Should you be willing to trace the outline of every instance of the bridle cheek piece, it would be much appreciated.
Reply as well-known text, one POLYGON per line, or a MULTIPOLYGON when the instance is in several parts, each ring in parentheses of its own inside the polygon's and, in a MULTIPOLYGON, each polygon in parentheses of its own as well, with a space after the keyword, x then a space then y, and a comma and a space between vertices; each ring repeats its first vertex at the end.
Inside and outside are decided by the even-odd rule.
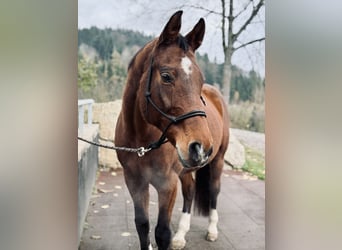
MULTIPOLYGON (((154 103, 151 97, 151 91, 150 93, 151 87, 152 75, 153 57, 151 57, 151 60, 149 68, 147 84, 145 95, 147 101, 147 105, 150 103, 159 113, 170 121, 170 122, 163 131, 161 136, 160 137, 157 141, 150 144, 147 148, 148 149, 154 149, 158 148, 163 144, 167 142, 166 135, 167 130, 172 126, 170 125, 176 124, 184 120, 197 116, 202 116, 206 117, 206 113, 204 111, 200 110, 194 110, 176 117, 165 113, 154 103)), ((204 101, 201 95, 201 99, 204 104, 206 103, 204 101)))

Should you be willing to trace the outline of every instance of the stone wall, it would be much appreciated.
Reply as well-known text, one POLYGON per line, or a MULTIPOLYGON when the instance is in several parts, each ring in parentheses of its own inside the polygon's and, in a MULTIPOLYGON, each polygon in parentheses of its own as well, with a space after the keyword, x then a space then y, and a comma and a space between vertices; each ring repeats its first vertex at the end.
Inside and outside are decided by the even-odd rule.
MULTIPOLYGON (((83 228, 92 192, 93 187, 95 182, 97 169, 98 165, 98 147, 89 144, 82 141, 78 141, 78 241, 79 243, 83 230, 83 228)), ((85 124, 83 130, 82 137, 88 140, 98 142, 98 125, 89 125, 85 124)))
MULTIPOLYGON (((99 137, 113 141, 114 139, 116 122, 121 109, 121 100, 117 100, 113 102, 101 103, 95 103, 93 106, 93 123, 99 123, 99 137)), ((103 148, 99 148, 99 165, 105 167, 113 168, 115 169, 121 167, 120 163, 118 162, 116 152, 113 150, 103 148)), ((100 140, 101 143, 107 143, 104 142, 100 140)))

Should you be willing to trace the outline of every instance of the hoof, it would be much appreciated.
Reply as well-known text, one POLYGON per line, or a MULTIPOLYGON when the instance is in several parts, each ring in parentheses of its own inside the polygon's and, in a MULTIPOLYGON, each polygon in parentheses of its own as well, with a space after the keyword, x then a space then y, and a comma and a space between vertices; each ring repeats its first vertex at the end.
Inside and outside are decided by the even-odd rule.
POLYGON ((185 245, 186 245, 186 241, 183 239, 174 239, 172 240, 171 249, 173 250, 177 250, 184 249, 185 245))
POLYGON ((212 233, 208 232, 206 238, 207 241, 213 242, 217 240, 218 236, 218 234, 216 233, 212 233))

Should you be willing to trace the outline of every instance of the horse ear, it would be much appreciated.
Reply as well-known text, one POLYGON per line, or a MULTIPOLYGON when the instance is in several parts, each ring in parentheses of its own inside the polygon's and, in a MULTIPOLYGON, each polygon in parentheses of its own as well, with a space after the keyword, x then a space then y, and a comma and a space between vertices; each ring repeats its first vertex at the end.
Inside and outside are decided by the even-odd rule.
POLYGON ((162 44, 163 43, 167 43, 175 41, 178 36, 181 26, 181 18, 183 11, 176 11, 178 12, 174 13, 164 28, 164 29, 160 36, 158 41, 158 45, 162 44))
POLYGON ((188 43, 193 50, 194 51, 200 46, 203 40, 204 35, 205 31, 205 22, 203 18, 202 17, 194 27, 193 30, 186 35, 186 40, 187 38, 188 43))

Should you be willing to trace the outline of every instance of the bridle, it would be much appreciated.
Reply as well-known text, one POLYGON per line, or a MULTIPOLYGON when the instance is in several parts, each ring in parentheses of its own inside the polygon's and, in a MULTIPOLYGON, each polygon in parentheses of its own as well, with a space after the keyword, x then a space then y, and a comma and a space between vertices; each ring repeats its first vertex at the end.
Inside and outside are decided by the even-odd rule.
MULTIPOLYGON (((167 131, 171 126, 180 122, 187 119, 197 116, 202 116, 206 117, 206 113, 204 111, 200 110, 194 110, 176 117, 168 114, 161 110, 153 101, 151 97, 151 91, 150 93, 151 88, 152 74, 153 61, 153 57, 152 55, 148 73, 147 85, 145 95, 147 103, 148 106, 149 102, 163 117, 167 118, 170 122, 163 131, 161 136, 160 137, 157 141, 150 144, 147 148, 148 149, 154 149, 158 148, 163 144, 167 142, 166 135, 167 131)), ((202 97, 201 98, 202 101, 205 105, 205 103, 202 97)))
MULTIPOLYGON (((168 114, 162 111, 153 101, 151 97, 151 91, 150 93, 151 87, 152 76, 153 56, 151 62, 149 68, 147 84, 145 95, 147 101, 147 105, 150 103, 159 113, 170 121, 170 122, 163 131, 162 134, 158 140, 154 142, 149 144, 147 148, 143 147, 133 148, 116 146, 104 145, 100 143, 90 141, 85 139, 78 136, 78 139, 93 145, 109 149, 118 150, 129 152, 133 152, 137 153, 139 157, 144 156, 146 152, 149 152, 150 150, 159 148, 163 144, 167 142, 166 135, 167 130, 172 126, 170 125, 176 124, 186 119, 191 118, 197 116, 202 116, 206 117, 206 112, 199 110, 194 110, 184 114, 176 117, 168 114)), ((204 105, 206 104, 202 96, 200 98, 204 105)), ((104 140, 107 141, 109 140, 104 140)))

